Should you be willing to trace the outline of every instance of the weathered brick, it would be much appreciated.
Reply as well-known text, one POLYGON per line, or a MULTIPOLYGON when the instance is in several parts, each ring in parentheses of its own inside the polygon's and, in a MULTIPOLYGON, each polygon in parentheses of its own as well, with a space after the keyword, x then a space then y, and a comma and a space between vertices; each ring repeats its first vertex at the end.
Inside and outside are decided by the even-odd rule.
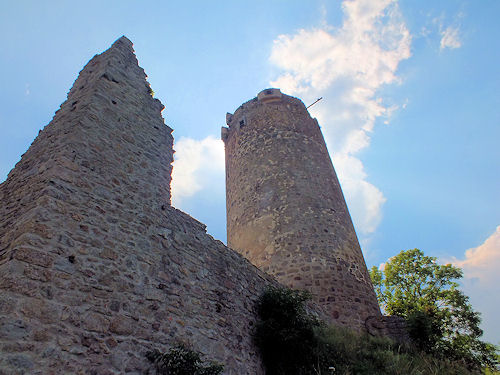
POLYGON ((110 326, 110 331, 117 334, 118 335, 129 335, 133 333, 137 324, 134 320, 127 317, 121 316, 117 316, 111 321, 110 326))
POLYGON ((43 252, 30 248, 25 247, 21 247, 13 250, 13 258, 31 264, 37 265, 43 267, 47 267, 51 266, 54 260, 54 256, 50 254, 43 252))

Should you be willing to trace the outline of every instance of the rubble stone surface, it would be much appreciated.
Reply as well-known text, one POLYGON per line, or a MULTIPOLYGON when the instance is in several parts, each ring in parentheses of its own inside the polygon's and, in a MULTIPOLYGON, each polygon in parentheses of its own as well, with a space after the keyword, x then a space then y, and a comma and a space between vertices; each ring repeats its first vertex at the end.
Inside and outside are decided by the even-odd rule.
POLYGON ((328 321, 360 330, 365 330, 365 320, 372 316, 381 316, 379 306, 343 194, 317 121, 310 116, 304 104, 298 99, 281 93, 279 89, 265 89, 255 98, 241 105, 229 119, 229 126, 223 133, 226 156, 227 231, 228 245, 241 253, 262 270, 276 277, 278 281, 287 286, 311 291, 316 302, 328 311, 328 321))
POLYGON ((109 50, 92 58, 82 71, 51 123, 43 129, 0 188, 0 374, 146 374, 149 366, 145 353, 153 349, 165 350, 180 340, 190 344, 209 358, 224 363, 226 374, 262 374, 261 363, 252 341, 256 299, 266 286, 276 282, 241 256, 207 234, 203 225, 170 205, 170 184, 173 155, 171 129, 165 125, 161 113, 163 105, 153 98, 143 70, 139 67, 130 41, 122 36, 109 50))

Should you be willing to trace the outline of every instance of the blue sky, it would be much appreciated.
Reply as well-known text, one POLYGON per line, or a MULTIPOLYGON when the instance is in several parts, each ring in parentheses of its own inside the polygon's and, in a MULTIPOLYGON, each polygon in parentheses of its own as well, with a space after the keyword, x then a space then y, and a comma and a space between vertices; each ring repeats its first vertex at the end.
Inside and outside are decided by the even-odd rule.
POLYGON ((500 343, 500 325, 496 324, 500 290, 500 212, 499 208, 500 115, 500 53, 498 47, 500 2, 493 0, 398 1, 394 0, 304 1, 147 1, 17 1, 0 4, 0 86, 0 182, 4 179, 38 133, 50 121, 85 63, 123 34, 133 41, 140 65, 145 69, 155 94, 165 105, 165 122, 174 129, 176 160, 174 167, 173 204, 206 224, 212 236, 225 241, 225 212, 223 147, 218 137, 226 115, 267 87, 275 86, 309 104, 322 95, 324 99, 310 109, 320 122, 349 206, 368 265, 378 265, 401 250, 417 247, 445 262, 452 262, 465 269, 464 288, 476 309, 483 313, 486 340, 500 343))

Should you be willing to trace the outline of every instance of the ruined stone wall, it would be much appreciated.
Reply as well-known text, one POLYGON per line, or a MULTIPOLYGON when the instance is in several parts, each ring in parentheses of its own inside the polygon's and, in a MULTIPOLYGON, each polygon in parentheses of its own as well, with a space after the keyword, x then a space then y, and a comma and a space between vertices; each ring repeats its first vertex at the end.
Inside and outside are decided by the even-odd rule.
POLYGON ((258 97, 248 101, 227 117, 228 128, 222 128, 222 137, 225 142, 226 162, 227 225, 228 245, 241 253, 262 270, 274 276, 282 283, 290 287, 310 290, 318 303, 328 309, 330 321, 363 330, 365 319, 370 316, 380 316, 380 310, 342 192, 317 121, 310 116, 303 103, 298 99, 282 94, 276 89, 269 89, 260 93, 258 97))
POLYGON ((170 176, 173 151, 171 129, 164 124, 161 114, 163 107, 159 101, 152 98, 144 72, 138 65, 129 40, 123 36, 107 51, 93 58, 85 67, 52 122, 44 128, 4 183, 0 187, 0 374, 141 374, 149 366, 144 353, 154 348, 165 350, 177 340, 189 341, 194 348, 225 364, 227 374, 259 374, 262 370, 252 342, 255 299, 272 280, 241 256, 207 235, 202 224, 170 206, 170 176))

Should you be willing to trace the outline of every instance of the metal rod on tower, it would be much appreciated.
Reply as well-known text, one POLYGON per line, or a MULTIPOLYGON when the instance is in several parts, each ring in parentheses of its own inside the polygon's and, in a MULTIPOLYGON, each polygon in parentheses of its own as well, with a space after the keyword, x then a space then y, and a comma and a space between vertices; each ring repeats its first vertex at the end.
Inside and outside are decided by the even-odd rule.
POLYGON ((318 99, 308 106, 305 108, 307 109, 309 108, 324 98, 322 97, 318 98, 318 99))

